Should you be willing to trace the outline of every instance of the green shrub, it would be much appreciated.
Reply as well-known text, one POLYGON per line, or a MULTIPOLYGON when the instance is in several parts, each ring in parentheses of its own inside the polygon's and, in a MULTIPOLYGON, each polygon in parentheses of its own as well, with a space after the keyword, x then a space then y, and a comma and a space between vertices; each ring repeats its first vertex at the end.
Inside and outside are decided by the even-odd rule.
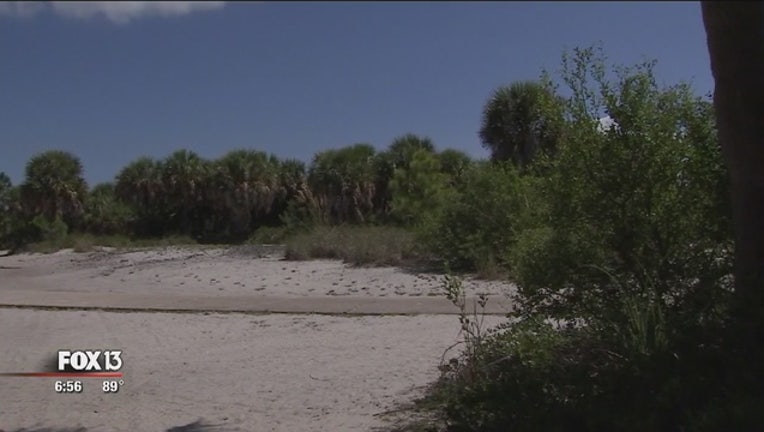
POLYGON ((54 243, 63 242, 66 238, 68 234, 68 227, 64 221, 60 218, 57 218, 51 221, 46 219, 44 216, 37 216, 31 220, 33 225, 39 232, 41 241, 54 243))
POLYGON ((14 248, 18 234, 18 228, 22 219, 20 215, 19 188, 14 188, 8 176, 4 173, 0 172, 0 249, 10 248, 14 248))
POLYGON ((128 205, 118 200, 115 194, 114 187, 111 183, 102 183, 94 187, 89 193, 85 203, 84 226, 88 232, 97 235, 113 235, 126 233, 131 222, 135 217, 134 213, 128 205))
MULTIPOLYGON (((429 405, 439 407, 447 420, 449 432, 506 431, 635 431, 717 430, 708 426, 722 424, 718 418, 731 419, 734 414, 718 411, 713 394, 721 389, 718 374, 720 351, 715 345, 715 338, 696 332, 684 333, 666 326, 660 310, 652 303, 632 298, 615 307, 631 318, 627 324, 612 331, 569 323, 554 324, 538 317, 530 317, 482 332, 466 332, 465 348, 462 354, 441 367, 443 375, 429 397, 429 405), (703 429, 689 429, 690 425, 703 425, 703 429)), ((743 424, 738 418, 729 424, 743 424)))
POLYGON ((483 272, 509 269, 508 259, 515 233, 515 225, 528 217, 534 205, 532 194, 534 180, 529 177, 523 177, 510 164, 498 164, 486 163, 477 166, 464 175, 464 185, 420 231, 424 243, 434 255, 446 262, 455 270, 477 270, 483 272))
POLYGON ((452 191, 447 187, 448 176, 442 172, 438 156, 430 151, 421 149, 413 152, 409 164, 402 168, 396 168, 389 186, 392 194, 391 215, 405 226, 415 227, 430 219, 439 212, 444 205, 453 197, 452 191))
POLYGON ((730 287, 727 276, 731 273, 730 235, 725 171, 716 139, 712 107, 709 101, 696 97, 685 84, 659 89, 653 74, 653 63, 646 63, 633 68, 616 69, 616 83, 605 80, 604 63, 591 49, 578 51, 575 57, 567 58, 563 76, 573 93, 567 104, 567 125, 555 159, 550 163, 549 180, 542 185, 548 204, 547 227, 534 233, 522 234, 511 260, 528 311, 537 310, 560 318, 574 316, 590 319, 624 317, 611 307, 618 298, 641 296, 660 303, 672 312, 670 319, 713 319, 730 287), (606 131, 601 128, 599 118, 602 112, 609 114, 616 124, 606 131))
MULTIPOLYGON (((728 352, 724 327, 725 305, 731 289, 731 244, 727 179, 716 139, 712 104, 695 96, 685 84, 661 89, 654 80, 652 63, 615 70, 615 81, 607 81, 604 61, 587 48, 563 59, 563 79, 571 88, 554 157, 542 157, 521 176, 478 170, 484 181, 468 182, 457 204, 443 212, 438 250, 460 263, 492 255, 504 259, 519 287, 518 306, 511 323, 484 337, 447 366, 432 397, 441 402, 450 431, 614 431, 748 430, 759 413, 747 399, 761 401, 754 384, 744 392, 740 373, 726 374, 737 365, 745 371, 744 352, 728 352), (616 123, 609 129, 603 129, 599 119, 607 113, 616 123), (483 216, 489 210, 497 209, 499 224, 483 216)), ((761 373, 750 371, 751 382, 761 373)))

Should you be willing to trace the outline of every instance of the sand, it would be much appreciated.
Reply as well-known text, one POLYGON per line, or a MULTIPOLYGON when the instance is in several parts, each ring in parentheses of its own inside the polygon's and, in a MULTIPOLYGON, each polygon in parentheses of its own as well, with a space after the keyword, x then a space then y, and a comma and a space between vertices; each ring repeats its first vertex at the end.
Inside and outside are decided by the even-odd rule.
MULTIPOLYGON (((355 268, 334 260, 285 261, 276 249, 238 247, 229 249, 211 248, 173 247, 158 250, 128 251, 103 251, 78 254, 68 250, 46 255, 40 254, 22 255, 0 258, 0 266, 6 267, 3 273, 4 285, 36 283, 56 291, 87 291, 93 286, 112 292, 149 294, 172 291, 180 293, 225 296, 246 295, 304 297, 316 296, 411 297, 442 295, 442 275, 432 273, 405 271, 395 267, 355 268)), ((474 294, 481 293, 496 295, 503 295, 510 286, 504 282, 478 281, 468 279, 466 287, 474 294)))
MULTIPOLYGON (((335 261, 286 262, 275 252, 242 248, 167 248, 129 252, 109 250, 87 253, 64 251, 49 255, 31 254, 0 258, 0 305, 20 305, 24 308, 0 308, 0 372, 37 371, 60 348, 119 348, 125 352, 124 385, 118 394, 103 394, 100 380, 85 379, 83 394, 56 394, 52 378, 0 377, 0 429, 85 427, 88 431, 160 431, 202 420, 238 431, 368 431, 389 426, 391 417, 384 414, 417 398, 436 377, 444 350, 461 339, 454 307, 441 297, 441 276, 392 268, 356 269, 335 261), (72 310, 34 310, 27 307, 54 305, 72 310), (113 312, 126 307, 154 312, 113 312), (83 305, 110 310, 78 311, 83 305), (261 314, 266 310, 293 313, 261 314), (357 315, 327 315, 339 311, 357 315)), ((490 294, 496 312, 513 286, 497 282, 467 281, 468 292, 490 294)), ((488 318, 488 326, 502 321, 501 315, 488 318)))

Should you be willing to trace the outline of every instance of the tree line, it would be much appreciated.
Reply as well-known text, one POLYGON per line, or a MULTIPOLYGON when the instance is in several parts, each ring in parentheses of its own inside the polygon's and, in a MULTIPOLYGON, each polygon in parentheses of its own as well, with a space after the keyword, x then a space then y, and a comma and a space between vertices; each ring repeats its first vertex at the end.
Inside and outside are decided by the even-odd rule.
POLYGON ((378 152, 370 144, 359 144, 318 152, 309 165, 295 159, 284 159, 256 150, 234 150, 215 160, 207 160, 190 150, 179 150, 160 160, 142 156, 121 169, 113 181, 89 187, 83 177, 83 168, 77 155, 55 149, 34 156, 27 162, 24 182, 14 187, 6 175, 0 173, 0 195, 3 211, 3 239, 6 245, 37 240, 36 234, 25 225, 64 224, 68 230, 104 235, 122 234, 153 237, 178 234, 191 236, 201 241, 236 242, 246 240, 258 227, 283 224, 291 217, 311 218, 330 224, 390 223, 393 219, 391 208, 391 186, 396 172, 407 169, 417 151, 425 152, 439 164, 438 172, 454 180, 473 161, 465 153, 455 150, 437 151, 429 138, 408 134, 395 140, 386 151, 378 152))
MULTIPOLYGON (((413 189, 433 182, 442 187, 455 188, 468 171, 484 163, 473 159, 463 151, 449 149, 438 151, 429 137, 406 134, 397 138, 383 151, 378 151, 370 144, 362 143, 318 152, 309 164, 251 149, 234 150, 215 160, 208 160, 189 150, 178 150, 163 159, 141 157, 121 169, 112 181, 89 186, 83 177, 83 167, 77 155, 61 150, 51 150, 35 155, 26 163, 24 181, 15 187, 4 173, 0 173, 0 204, 4 212, 0 225, 0 247, 18 248, 28 243, 41 240, 48 231, 84 232, 99 235, 126 235, 134 237, 158 237, 170 235, 187 235, 201 242, 242 242, 263 226, 327 224, 391 224, 406 225, 425 212, 417 210, 415 202, 424 203, 425 197, 406 197, 413 189)), ((548 91, 541 83, 528 81, 498 88, 486 106, 480 136, 485 147, 491 150, 493 161, 512 161, 521 165, 527 164, 538 150, 553 141, 538 109, 541 97, 548 91)))

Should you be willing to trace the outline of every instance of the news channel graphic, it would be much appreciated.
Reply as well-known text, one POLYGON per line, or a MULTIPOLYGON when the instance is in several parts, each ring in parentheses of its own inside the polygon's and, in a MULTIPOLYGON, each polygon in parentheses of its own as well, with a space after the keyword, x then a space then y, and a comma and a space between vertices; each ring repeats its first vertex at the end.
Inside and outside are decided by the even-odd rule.
POLYGON ((125 383, 122 371, 124 364, 122 356, 123 351, 119 349, 85 350, 62 349, 57 351, 55 357, 48 358, 42 371, 32 372, 0 372, 0 377, 39 378, 53 379, 53 389, 56 394, 73 394, 82 393, 86 387, 97 387, 102 393, 113 394, 118 393, 125 383))

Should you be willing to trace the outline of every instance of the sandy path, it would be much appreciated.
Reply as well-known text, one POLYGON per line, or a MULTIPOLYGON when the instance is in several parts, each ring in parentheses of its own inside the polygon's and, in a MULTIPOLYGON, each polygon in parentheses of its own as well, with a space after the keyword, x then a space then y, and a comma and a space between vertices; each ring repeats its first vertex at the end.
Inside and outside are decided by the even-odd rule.
MULTIPOLYGON (((89 431, 163 431, 201 419, 226 426, 224 430, 257 431, 368 431, 386 424, 380 414, 410 401, 438 376, 437 366, 445 349, 460 339, 455 307, 442 297, 441 276, 389 268, 357 269, 335 261, 286 262, 271 253, 263 254, 251 248, 169 248, 153 251, 73 253, 68 251, 47 255, 23 255, 0 258, 0 305, 57 306, 123 309, 272 312, 297 313, 301 315, 282 314, 113 312, 74 310, 37 310, 0 307, 0 372, 39 371, 57 349, 119 348, 125 351, 125 388, 116 395, 102 393, 99 380, 85 380, 85 392, 78 395, 56 395, 51 378, 0 378, 0 431, 41 426, 60 428, 84 426, 89 431), (357 314, 362 316, 315 315, 311 313, 357 314), (411 314, 373 317, 368 314, 411 314)), ((488 304, 498 313, 508 310, 506 294, 514 288, 504 283, 467 280, 468 294, 485 293, 492 297, 488 304)), ((503 318, 494 316, 487 323, 497 323, 503 318)))
MULTIPOLYGON (((139 309, 236 311, 298 313, 308 312, 369 314, 416 313, 442 314, 458 312, 443 296, 442 276, 437 274, 405 271, 394 267, 374 268, 354 268, 337 261, 322 260, 297 262, 285 261, 276 254, 259 254, 257 250, 245 247, 222 249, 178 247, 151 251, 74 253, 67 251, 46 255, 40 254, 22 255, 0 258, 0 305, 19 305, 82 306, 107 309, 124 308, 139 309)), ((512 285, 502 282, 467 279, 464 286, 470 296, 482 293, 490 296, 489 307, 491 313, 504 313, 511 307, 506 295, 515 289, 512 285)))
POLYGON ((244 431, 366 431, 386 425, 378 415, 422 393, 420 388, 438 377, 437 365, 445 347, 458 340, 458 322, 453 316, 372 317, 349 317, 276 315, 125 313, 0 309, 0 346, 4 347, 0 363, 0 371, 39 371, 46 358, 62 347, 115 347, 124 349, 126 386, 117 394, 104 394, 100 389, 101 380, 84 380, 85 391, 78 395, 55 394, 51 378, 0 378, 0 428, 10 429, 35 426, 62 427, 82 426, 91 431, 160 431, 200 419, 244 431))

